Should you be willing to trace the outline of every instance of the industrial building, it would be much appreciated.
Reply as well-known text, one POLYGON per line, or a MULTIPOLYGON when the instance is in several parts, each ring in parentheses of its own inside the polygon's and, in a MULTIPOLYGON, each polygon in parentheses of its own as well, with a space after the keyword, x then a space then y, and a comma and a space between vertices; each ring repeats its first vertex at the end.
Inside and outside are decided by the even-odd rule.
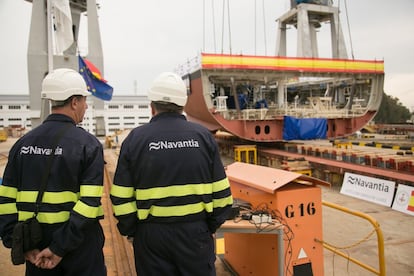
MULTIPOLYGON (((111 101, 105 101, 103 110, 96 110, 93 103, 92 96, 88 98, 88 108, 81 126, 92 134, 96 134, 95 116, 103 116, 105 124, 105 135, 113 135, 117 130, 130 129, 145 124, 150 121, 151 115, 150 102, 146 95, 114 95, 111 101)), ((30 130, 32 126, 31 118, 35 117, 39 117, 40 114, 35 114, 36 111, 31 111, 30 106, 29 95, 17 94, 4 94, 0 96, 0 128, 11 129, 16 133, 13 134, 19 136, 20 133, 30 130)))

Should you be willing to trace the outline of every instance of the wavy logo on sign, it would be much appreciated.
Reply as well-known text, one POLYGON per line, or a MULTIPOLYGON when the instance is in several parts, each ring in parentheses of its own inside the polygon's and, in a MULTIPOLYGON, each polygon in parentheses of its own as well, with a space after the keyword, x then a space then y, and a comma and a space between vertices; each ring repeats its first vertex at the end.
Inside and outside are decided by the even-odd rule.
POLYGON ((167 149, 167 150, 171 149, 190 148, 199 148, 199 144, 197 140, 191 139, 190 140, 174 141, 164 141, 150 142, 149 145, 149 149, 150 151, 155 150, 163 150, 167 149))
POLYGON ((348 176, 348 177, 347 181, 351 184, 355 184, 355 182, 357 179, 351 176, 348 176))

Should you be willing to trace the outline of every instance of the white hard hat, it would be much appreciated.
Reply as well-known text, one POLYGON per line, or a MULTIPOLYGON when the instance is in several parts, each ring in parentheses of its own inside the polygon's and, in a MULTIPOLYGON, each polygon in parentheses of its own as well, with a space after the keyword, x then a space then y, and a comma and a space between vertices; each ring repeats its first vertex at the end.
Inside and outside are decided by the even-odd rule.
POLYGON ((173 103, 179 106, 185 106, 187 99, 187 89, 185 84, 181 77, 174 73, 170 72, 164 72, 159 75, 154 81, 150 89, 149 88, 148 96, 151 101, 160 101, 164 102, 173 103))
POLYGON ((82 76, 76 71, 72 69, 64 68, 59 68, 48 74, 44 79, 42 83, 42 87, 41 98, 49 99, 56 101, 63 101, 74 95, 88 96, 92 94, 87 91, 87 87, 85 82, 82 76))

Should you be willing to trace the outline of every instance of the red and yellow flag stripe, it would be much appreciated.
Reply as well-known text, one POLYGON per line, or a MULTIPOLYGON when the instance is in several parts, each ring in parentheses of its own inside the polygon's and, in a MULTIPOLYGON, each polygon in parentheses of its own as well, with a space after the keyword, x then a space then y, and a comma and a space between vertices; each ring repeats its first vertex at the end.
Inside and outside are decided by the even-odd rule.
POLYGON ((380 74, 384 73, 384 61, 368 60, 329 59, 325 58, 295 58, 287 57, 265 56, 233 55, 217 54, 213 54, 201 53, 201 63, 203 69, 257 69, 268 70, 287 71, 310 72, 341 73, 359 73, 380 74))
POLYGON ((411 194, 411 196, 408 203, 407 210, 414 212, 414 191, 412 191, 411 194))

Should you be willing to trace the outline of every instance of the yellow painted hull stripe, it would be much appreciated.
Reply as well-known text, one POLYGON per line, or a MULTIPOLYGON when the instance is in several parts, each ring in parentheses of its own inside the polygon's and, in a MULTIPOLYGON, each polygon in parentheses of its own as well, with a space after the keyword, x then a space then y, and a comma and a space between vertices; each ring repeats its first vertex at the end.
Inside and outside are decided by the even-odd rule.
POLYGON ((228 55, 210 54, 202 54, 201 59, 201 64, 203 69, 256 69, 271 70, 288 71, 340 73, 367 73, 384 74, 384 62, 375 60, 360 60, 338 59, 316 58, 296 58, 269 56, 228 55))

